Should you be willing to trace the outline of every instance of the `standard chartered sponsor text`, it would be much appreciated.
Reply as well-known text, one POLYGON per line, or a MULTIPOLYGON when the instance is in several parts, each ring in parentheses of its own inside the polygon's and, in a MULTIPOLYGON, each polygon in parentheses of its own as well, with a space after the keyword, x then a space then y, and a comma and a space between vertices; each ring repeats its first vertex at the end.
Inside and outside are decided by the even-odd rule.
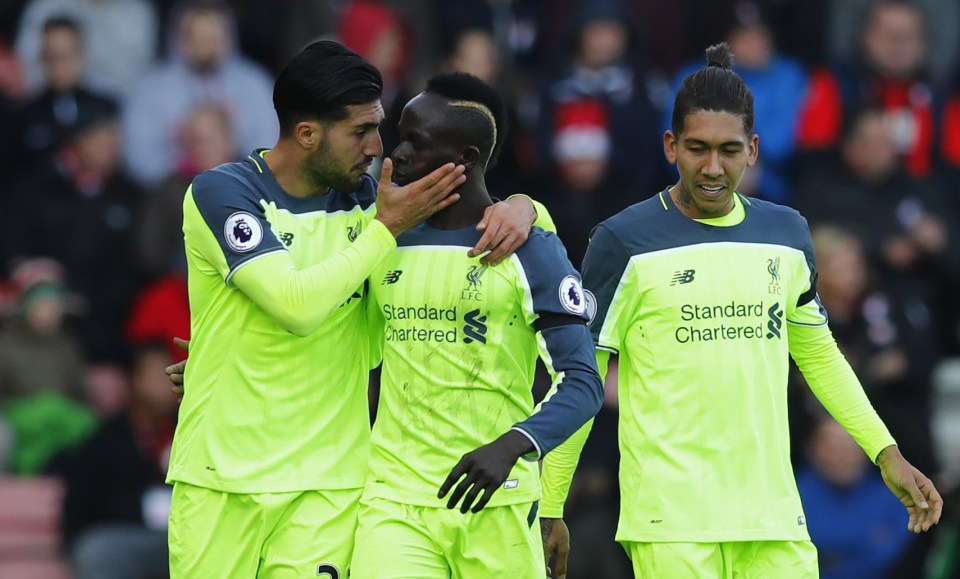
MULTIPOLYGON (((426 304, 419 306, 394 306, 390 304, 382 304, 382 310, 384 317, 388 322, 412 320, 446 322, 458 322, 457 308, 437 308, 426 304)), ((406 341, 427 342, 439 342, 456 343, 458 335, 457 327, 435 328, 425 328, 414 325, 409 327, 397 327, 389 322, 385 327, 385 341, 390 342, 402 342, 406 341)))
POLYGON ((755 303, 739 303, 732 301, 730 303, 719 305, 707 305, 685 304, 680 307, 680 319, 685 322, 707 320, 724 320, 719 324, 680 325, 675 330, 675 339, 680 343, 689 343, 724 340, 751 339, 763 339, 762 325, 764 308, 762 301, 755 303))

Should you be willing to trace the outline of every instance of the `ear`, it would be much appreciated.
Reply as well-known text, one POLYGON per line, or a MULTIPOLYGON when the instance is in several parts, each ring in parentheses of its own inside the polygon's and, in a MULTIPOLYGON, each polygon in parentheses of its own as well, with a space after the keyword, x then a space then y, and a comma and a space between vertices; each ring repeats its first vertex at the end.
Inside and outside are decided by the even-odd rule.
POLYGON ((470 170, 479 163, 480 153, 478 148, 474 146, 470 146, 462 151, 456 162, 456 164, 464 165, 465 170, 470 170))
POLYGON ((296 124, 293 131, 295 139, 303 148, 312 150, 319 145, 323 141, 324 131, 322 123, 314 121, 301 121, 296 124))
POLYGON ((752 168, 756 163, 758 159, 759 151, 759 137, 757 134, 753 134, 749 143, 747 153, 748 153, 747 166, 752 168))
POLYGON ((668 162, 675 165, 677 161, 677 140, 672 130, 666 130, 663 136, 663 142, 664 154, 668 162))

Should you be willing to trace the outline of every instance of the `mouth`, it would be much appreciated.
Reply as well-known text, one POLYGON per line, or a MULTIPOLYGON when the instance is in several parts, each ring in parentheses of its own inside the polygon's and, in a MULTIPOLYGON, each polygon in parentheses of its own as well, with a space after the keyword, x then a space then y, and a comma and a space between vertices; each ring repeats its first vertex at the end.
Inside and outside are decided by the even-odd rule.
POLYGON ((405 174, 400 171, 394 170, 392 176, 392 181, 398 185, 402 186, 407 184, 408 180, 405 174))
POLYGON ((716 198, 723 194, 726 189, 723 185, 711 185, 701 184, 697 187, 705 197, 710 198, 716 198))

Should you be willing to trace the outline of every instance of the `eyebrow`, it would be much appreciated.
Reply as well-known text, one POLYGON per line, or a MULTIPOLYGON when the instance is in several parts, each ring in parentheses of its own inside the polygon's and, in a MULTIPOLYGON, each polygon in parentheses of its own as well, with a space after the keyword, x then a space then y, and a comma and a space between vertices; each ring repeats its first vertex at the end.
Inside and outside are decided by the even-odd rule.
POLYGON ((361 123, 354 125, 354 129, 361 129, 359 128, 365 129, 378 128, 382 122, 367 122, 361 123))
MULTIPOLYGON (((711 145, 705 141, 699 139, 693 138, 684 138, 682 142, 686 145, 700 145, 710 147, 711 145)), ((730 147, 735 147, 742 148, 746 145, 740 141, 727 141, 719 144, 718 146, 719 148, 730 147)))

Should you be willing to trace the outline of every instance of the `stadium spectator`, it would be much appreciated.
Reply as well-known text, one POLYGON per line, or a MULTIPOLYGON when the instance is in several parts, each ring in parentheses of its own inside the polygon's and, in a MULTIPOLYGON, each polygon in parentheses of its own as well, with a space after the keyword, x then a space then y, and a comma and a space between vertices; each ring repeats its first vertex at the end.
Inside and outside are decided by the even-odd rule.
POLYGON ((84 359, 81 346, 65 326, 65 319, 71 307, 63 267, 47 257, 21 261, 14 269, 11 276, 19 294, 13 313, 0 330, 0 408, 7 406, 15 400, 45 393, 55 393, 82 404, 87 403, 84 388, 84 359))
POLYGON ((19 293, 13 314, 0 329, 0 408, 12 434, 13 442, 9 468, 19 474, 35 474, 43 471, 60 452, 80 442, 95 425, 84 384, 84 360, 80 345, 63 324, 70 305, 62 267, 52 259, 23 260, 10 275, 19 293))
POLYGON ((86 67, 85 38, 77 22, 65 17, 52 17, 44 23, 41 36, 40 55, 40 67, 42 74, 41 92, 28 101, 18 112, 16 126, 16 150, 10 152, 16 155, 20 174, 28 173, 30 169, 50 155, 73 131, 76 123, 83 118, 89 108, 99 109, 116 106, 114 100, 90 90, 84 85, 83 74, 86 67))
POLYGON ((60 262, 64 267, 72 289, 84 298, 85 308, 75 319, 78 337, 83 341, 87 357, 94 361, 121 360, 124 346, 121 329, 139 281, 131 262, 132 248, 131 228, 136 205, 140 200, 140 190, 128 179, 120 168, 120 134, 115 110, 108 105, 86 107, 74 125, 73 131, 49 162, 39 165, 12 194, 9 215, 17 215, 6 224, 4 245, 14 257, 50 256, 60 262))
POLYGON ((154 188, 148 189, 136 217, 134 231, 136 266, 152 278, 172 271, 185 272, 185 259, 183 247, 183 237, 180 226, 182 222, 182 205, 185 192, 195 176, 204 171, 242 157, 234 141, 229 113, 217 103, 200 103, 193 108, 183 121, 177 133, 177 149, 179 153, 174 172, 154 188))
POLYGON ((811 76, 810 90, 801 114, 798 140, 801 148, 814 153, 837 145, 850 114, 864 107, 876 107, 884 111, 889 120, 887 127, 898 155, 902 157, 908 174, 917 178, 930 177, 940 156, 938 146, 940 135, 960 130, 955 118, 949 126, 942 123, 943 93, 928 81, 924 59, 929 48, 923 12, 917 5, 897 0, 879 0, 871 8, 862 24, 858 58, 814 71, 811 76))
POLYGON ((168 57, 145 74, 125 100, 122 120, 125 159, 131 175, 142 184, 154 186, 176 171, 183 154, 178 132, 197 105, 216 102, 228 112, 237 151, 248 151, 277 138, 278 126, 272 110, 270 77, 264 69, 237 52, 233 16, 229 6, 219 1, 188 0, 177 8, 171 18, 169 32, 172 42, 168 57))
POLYGON ((147 0, 31 0, 24 8, 18 29, 16 47, 24 83, 28 92, 39 92, 44 84, 40 61, 44 24, 52 17, 66 17, 78 23, 84 37, 88 64, 84 73, 84 82, 90 89, 120 100, 149 66, 157 51, 159 27, 153 3, 147 0))
POLYGON ((563 240, 573 264, 581 264, 585 253, 590 232, 595 225, 614 214, 636 193, 632 183, 619 182, 610 176, 610 161, 613 154, 612 129, 606 106, 601 99, 587 97, 558 104, 554 112, 555 118, 553 153, 556 165, 552 180, 543 189, 542 198, 549 206, 559 235, 563 240))
MULTIPOLYGON (((592 326, 602 372, 611 353, 619 353, 621 515, 617 538, 631 556, 636 576, 817 575, 817 552, 809 537, 790 462, 787 417, 787 378, 790 358, 794 358, 820 402, 855 436, 867 455, 879 465, 884 482, 909 511, 908 529, 919 534, 939 522, 943 501, 930 480, 904 459, 833 340, 824 310, 816 296, 815 258, 805 220, 792 209, 738 195, 736 187, 759 153, 751 92, 731 67, 734 57, 724 42, 706 49, 707 65, 686 78, 675 99, 672 127, 663 138, 664 155, 678 166, 679 181, 653 198, 630 207, 595 228, 583 265, 585 288, 596 293, 596 313, 592 326)), ((544 489, 566 489, 586 430, 544 459, 544 489)), ((562 507, 563 492, 551 492, 542 501, 543 516, 562 507)))
POLYGON ((164 481, 176 419, 177 401, 171 394, 163 370, 171 361, 164 343, 145 343, 133 349, 129 366, 130 407, 106 419, 69 460, 65 478, 66 492, 63 508, 62 527, 63 539, 78 579, 161 579, 168 577, 167 526, 171 490, 164 481))
MULTIPOLYGON (((546 177, 558 168, 554 145, 556 141, 557 112, 561 105, 589 98, 601 102, 606 109, 605 115, 608 120, 610 145, 607 171, 612 182, 630 182, 633 192, 646 192, 654 189, 662 168, 655 163, 636 163, 637 158, 653 158, 657 151, 654 135, 658 126, 658 116, 648 95, 645 74, 630 51, 633 34, 625 9, 613 0, 585 1, 571 18, 576 25, 574 52, 560 76, 548 82, 542 95, 538 124, 538 139, 541 158, 547 160, 541 168, 546 177)), ((621 208, 635 199, 610 200, 621 208)))
POLYGON ((868 260, 882 278, 885 289, 897 295, 908 309, 916 314, 911 317, 912 324, 931 328, 938 344, 918 354, 927 360, 925 372, 914 374, 919 383, 926 383, 933 362, 948 342, 956 322, 950 307, 954 300, 950 291, 960 274, 960 232, 951 195, 938 178, 920 179, 909 176, 890 132, 891 118, 878 108, 867 108, 849 113, 838 156, 807 162, 798 179, 796 205, 813 223, 832 222, 848 228, 862 239, 868 260))
MULTIPOLYGON (((954 72, 960 56, 960 40, 956 33, 956 24, 960 19, 960 4, 955 0, 899 0, 915 7, 920 11, 925 23, 924 34, 927 45, 936 49, 924 51, 923 68, 930 72, 932 80, 938 85, 950 79, 954 72)), ((834 62, 848 62, 855 60, 862 38, 856 34, 858 25, 867 19, 880 0, 847 0, 843 2, 825 2, 826 9, 822 18, 827 60, 834 62)))

